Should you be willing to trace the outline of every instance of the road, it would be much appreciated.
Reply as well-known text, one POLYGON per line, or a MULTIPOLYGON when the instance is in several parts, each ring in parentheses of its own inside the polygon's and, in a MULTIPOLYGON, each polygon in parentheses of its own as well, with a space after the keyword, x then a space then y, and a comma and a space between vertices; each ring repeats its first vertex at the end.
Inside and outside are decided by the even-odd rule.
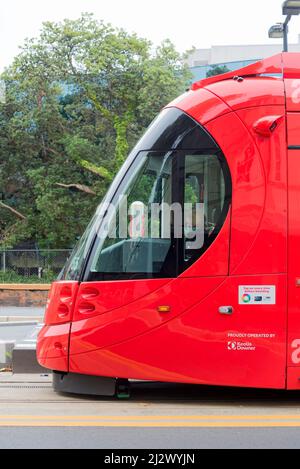
POLYGON ((55 448, 158 449, 247 448, 300 448, 300 394, 271 391, 247 390, 202 387, 198 386, 164 385, 151 383, 135 383, 133 386, 132 399, 124 401, 109 399, 57 395, 52 391, 50 378, 46 376, 21 375, 17 376, 2 374, 0 378, 0 448, 55 448))

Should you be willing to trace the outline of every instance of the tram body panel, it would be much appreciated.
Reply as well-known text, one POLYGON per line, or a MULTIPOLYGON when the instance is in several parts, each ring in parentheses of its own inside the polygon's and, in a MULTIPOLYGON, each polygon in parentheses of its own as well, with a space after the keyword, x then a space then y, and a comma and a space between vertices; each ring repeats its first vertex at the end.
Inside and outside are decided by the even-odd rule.
POLYGON ((296 79, 287 78, 286 80, 285 78, 286 100, 286 104, 287 112, 300 112, 300 78, 296 79))
POLYGON ((177 107, 181 109, 197 121, 203 125, 207 124, 208 122, 217 118, 225 114, 232 112, 230 108, 222 99, 211 92, 207 89, 200 89, 196 91, 190 91, 176 99, 167 106, 170 107, 177 107))
MULTIPOLYGON (((300 110, 299 108, 299 112, 288 112, 287 115, 288 140, 288 146, 291 147, 298 147, 299 145, 300 137, 299 139, 300 118, 300 110)), ((299 102, 300 100, 300 79, 299 81, 299 102)))
POLYGON ((76 303, 74 308, 73 321, 78 321, 84 319, 102 315, 127 306, 154 294, 164 290, 165 285, 169 284, 171 280, 165 279, 155 280, 120 281, 118 282, 86 282, 81 283, 76 299, 76 303))
MULTIPOLYGON (((97 374, 107 377, 112 369, 118 376, 144 380, 173 381, 190 383, 253 387, 285 388, 286 342, 286 275, 277 276, 249 277, 230 277, 223 281, 221 285, 201 302, 182 314, 159 327, 135 338, 115 346, 76 355, 70 355, 70 371, 76 373, 83 370, 87 374, 97 374), (255 284, 275 285, 277 294, 276 305, 265 306, 249 305, 241 305, 238 293, 240 284, 255 284), (233 315, 220 315, 219 308, 222 303, 233 305, 233 315)), ((202 279, 198 279, 193 282, 201 285, 202 279)))
MULTIPOLYGON (((263 213, 257 233, 253 241, 251 248, 235 272, 235 274, 244 274, 287 273, 288 266, 287 261, 288 234, 287 225, 288 201, 287 170, 287 161, 286 122, 284 108, 281 106, 269 106, 242 110, 238 111, 238 115, 252 135, 261 157, 265 179, 265 200, 263 213), (267 116, 273 116, 272 119, 278 119, 278 126, 267 138, 259 134, 254 130, 255 123, 267 116)), ((232 245, 232 249, 236 251, 237 247, 232 245)))
POLYGON ((45 326, 39 335, 38 342, 38 360, 41 365, 48 369, 57 371, 68 372, 69 366, 69 347, 71 324, 69 323, 56 325, 45 326))
POLYGON ((230 273, 234 274, 254 243, 255 237, 259 231, 260 225, 265 208, 266 190, 266 183, 263 163, 258 149, 246 128, 240 119, 234 112, 221 117, 207 124, 206 127, 209 132, 214 135, 220 146, 226 157, 231 173, 233 188, 231 234, 230 265, 230 273))
POLYGON ((285 53, 281 54, 281 59, 283 67, 283 75, 284 79, 298 79, 300 78, 299 67, 299 53, 291 52, 287 52, 289 53, 285 53))
MULTIPOLYGON (((79 314, 80 304, 80 291, 75 309, 75 313, 77 320, 72 323, 70 351, 70 355, 72 355, 103 348, 119 343, 123 342, 156 328, 180 315, 192 306, 198 303, 217 289, 220 284, 225 280, 222 276, 202 279, 184 278, 173 279, 163 287, 137 301, 113 311, 105 314, 99 314, 96 302, 90 302, 95 308, 95 312, 89 318, 89 315, 79 314), (159 307, 166 307, 169 309, 165 312, 160 312, 159 307)), ((112 290, 121 288, 122 284, 117 282, 116 286, 111 286, 112 290)), ((100 292, 103 284, 99 283, 94 285, 100 292)), ((86 284, 82 284, 82 289, 86 288, 86 284)), ((134 282, 132 282, 132 288, 134 288, 134 282)))
POLYGON ((228 80, 224 82, 217 82, 206 87, 206 89, 210 91, 225 102, 229 107, 230 109, 235 111, 241 109, 272 105, 272 106, 277 105, 285 106, 284 86, 283 81, 275 78, 258 78, 251 77, 240 80, 242 81, 228 80))

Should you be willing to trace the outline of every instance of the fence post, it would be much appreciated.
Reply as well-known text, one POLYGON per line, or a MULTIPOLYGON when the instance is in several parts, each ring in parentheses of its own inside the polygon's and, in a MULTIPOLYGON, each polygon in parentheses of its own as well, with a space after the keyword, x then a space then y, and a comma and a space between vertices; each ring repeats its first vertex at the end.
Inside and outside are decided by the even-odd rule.
POLYGON ((3 254, 3 272, 6 273, 6 252, 4 249, 3 254))

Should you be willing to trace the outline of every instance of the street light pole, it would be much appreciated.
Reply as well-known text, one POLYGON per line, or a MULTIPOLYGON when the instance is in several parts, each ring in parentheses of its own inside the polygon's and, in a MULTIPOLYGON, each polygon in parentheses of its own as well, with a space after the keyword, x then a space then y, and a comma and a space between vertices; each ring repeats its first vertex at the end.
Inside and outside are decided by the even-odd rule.
POLYGON ((288 15, 283 25, 283 41, 284 43, 283 52, 288 52, 288 35, 289 29, 288 25, 292 17, 292 15, 288 15))
POLYGON ((283 37, 283 52, 288 52, 288 35, 289 29, 288 25, 292 17, 292 16, 296 16, 300 15, 300 0, 285 0, 282 6, 282 13, 286 16, 285 23, 278 23, 272 26, 269 30, 269 37, 278 39, 283 37))

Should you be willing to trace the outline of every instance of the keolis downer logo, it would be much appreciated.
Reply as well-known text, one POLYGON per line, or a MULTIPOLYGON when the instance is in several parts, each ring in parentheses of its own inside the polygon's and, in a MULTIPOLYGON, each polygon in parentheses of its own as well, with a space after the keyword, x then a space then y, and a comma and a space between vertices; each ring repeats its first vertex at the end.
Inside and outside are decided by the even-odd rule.
POLYGON ((235 351, 237 348, 237 343, 235 342, 228 342, 228 350, 231 351, 235 351))

